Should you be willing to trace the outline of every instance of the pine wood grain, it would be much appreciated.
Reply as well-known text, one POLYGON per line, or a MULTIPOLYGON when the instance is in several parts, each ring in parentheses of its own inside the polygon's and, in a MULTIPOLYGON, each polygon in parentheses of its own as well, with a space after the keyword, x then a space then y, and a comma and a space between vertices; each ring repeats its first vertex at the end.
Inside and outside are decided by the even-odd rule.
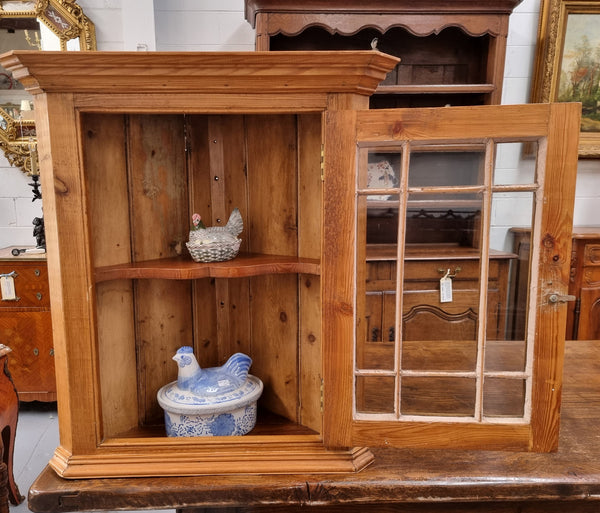
MULTIPOLYGON (((299 386, 299 422, 312 428, 318 432, 322 432, 321 391, 323 372, 321 327, 322 320, 321 311, 320 278, 314 273, 310 273, 307 268, 298 276, 299 288, 299 386)), ((299 172, 298 195, 299 200, 298 213, 298 254, 300 258, 320 259, 321 249, 321 229, 323 220, 321 212, 322 198, 321 163, 321 151, 322 116, 318 114, 298 115, 298 164, 299 172)))
POLYGON ((94 52, 95 67, 89 67, 89 56, 85 52, 68 54, 54 52, 12 51, 3 55, 2 64, 30 91, 84 93, 110 89, 112 93, 130 93, 134 87, 137 93, 179 93, 183 91, 206 94, 224 92, 229 95, 260 93, 279 93, 318 92, 325 93, 333 91, 370 95, 385 76, 390 65, 397 63, 399 59, 377 51, 347 52, 321 52, 317 63, 312 52, 287 52, 275 54, 268 52, 207 52, 202 54, 193 52, 154 52, 145 55, 138 52, 94 52), (32 68, 36 69, 35 78, 29 73, 32 68), (294 74, 293 82, 287 78, 294 74), (334 69, 333 73, 323 71, 334 69))
MULTIPOLYGON (((130 219, 132 239, 132 261, 175 256, 182 253, 184 241, 187 240, 189 223, 187 178, 184 162, 184 133, 180 116, 129 116, 127 144, 130 219)), ((180 346, 192 343, 191 286, 190 282, 176 282, 157 279, 138 281, 134 290, 137 367, 138 405, 140 421, 152 423, 164 415, 156 400, 156 393, 160 387, 176 378, 177 367, 171 359, 180 346)))
MULTIPOLYGON (((125 117, 117 115, 106 118, 91 114, 83 118, 83 130, 88 150, 85 155, 86 183, 90 214, 93 224, 91 231, 94 265, 127 264, 131 261, 131 237, 129 217, 129 198, 127 192, 127 168, 123 142, 126 129, 125 117), (110 200, 111 208, 105 208, 110 200)), ((108 363, 99 368, 103 411, 103 431, 106 436, 138 425, 135 336, 133 305, 134 295, 132 282, 127 280, 116 280, 96 287, 98 344, 99 359, 108 363), (120 308, 109 308, 118 303, 120 308)))

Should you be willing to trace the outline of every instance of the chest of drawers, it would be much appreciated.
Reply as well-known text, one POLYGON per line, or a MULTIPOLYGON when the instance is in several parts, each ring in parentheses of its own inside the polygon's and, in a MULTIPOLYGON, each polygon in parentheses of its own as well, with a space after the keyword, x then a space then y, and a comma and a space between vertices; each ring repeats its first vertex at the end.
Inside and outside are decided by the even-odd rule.
POLYGON ((8 278, 9 283, 5 286, 0 304, 0 342, 10 346, 12 350, 9 356, 9 367, 21 401, 55 401, 56 394, 54 357, 46 259, 44 254, 31 254, 23 253, 18 256, 12 256, 12 247, 0 249, 0 274, 8 278), (14 294, 9 294, 9 289, 14 289, 14 294))
MULTIPOLYGON (((474 340, 477 323, 477 307, 479 300, 480 261, 478 252, 474 248, 434 245, 419 245, 407 248, 403 274, 404 278, 403 317, 404 336, 411 338, 411 333, 418 339, 440 336, 447 337, 451 329, 455 337, 474 340), (440 303, 440 280, 447 272, 452 278, 452 301, 440 303)), ((395 321, 396 262, 391 260, 375 260, 368 263, 367 298, 369 326, 369 339, 373 341, 386 341, 394 339, 393 328, 395 321)), ((510 263, 517 255, 492 250, 490 254, 488 285, 487 337, 495 341, 505 338, 506 312, 510 263)))

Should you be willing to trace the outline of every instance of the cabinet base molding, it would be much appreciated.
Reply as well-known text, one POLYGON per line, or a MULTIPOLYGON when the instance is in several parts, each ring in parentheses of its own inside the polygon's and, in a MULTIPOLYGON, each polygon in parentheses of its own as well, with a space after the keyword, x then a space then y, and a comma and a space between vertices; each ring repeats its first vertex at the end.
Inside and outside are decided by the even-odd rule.
POLYGON ((215 450, 216 443, 211 443, 206 447, 191 447, 189 442, 183 447, 164 448, 160 447, 143 451, 119 450, 100 451, 96 454, 82 455, 72 455, 62 447, 58 447, 49 464, 60 477, 68 479, 168 476, 185 476, 227 474, 277 474, 300 473, 348 473, 360 471, 373 462, 374 456, 367 447, 328 450, 319 442, 311 442, 304 444, 278 442, 257 444, 252 448, 244 447, 244 441, 238 441, 227 447, 221 445, 215 450))

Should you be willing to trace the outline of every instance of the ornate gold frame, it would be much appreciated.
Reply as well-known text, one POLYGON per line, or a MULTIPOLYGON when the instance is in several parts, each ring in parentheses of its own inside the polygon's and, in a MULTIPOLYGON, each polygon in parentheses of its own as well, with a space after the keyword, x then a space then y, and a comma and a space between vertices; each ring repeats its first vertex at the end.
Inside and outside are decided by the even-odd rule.
MULTIPOLYGON (((559 81, 563 56, 567 19, 570 14, 600 14, 600 0, 541 0, 536 59, 531 98, 532 102, 550 102, 557 101, 559 81)), ((580 131, 579 156, 583 158, 600 158, 600 132, 586 132, 580 131)))
MULTIPOLYGON (((5 11, 3 7, 4 2, 0 1, 0 18, 36 18, 45 25, 59 38, 61 50, 65 51, 69 40, 80 38, 80 51, 91 51, 96 50, 95 26, 83 12, 81 7, 76 4, 76 0, 41 0, 29 1, 23 0, 24 10, 5 11)), ((31 120, 16 119, 0 107, 0 147, 11 165, 19 168, 27 174, 37 174, 37 159, 35 122, 31 120)))

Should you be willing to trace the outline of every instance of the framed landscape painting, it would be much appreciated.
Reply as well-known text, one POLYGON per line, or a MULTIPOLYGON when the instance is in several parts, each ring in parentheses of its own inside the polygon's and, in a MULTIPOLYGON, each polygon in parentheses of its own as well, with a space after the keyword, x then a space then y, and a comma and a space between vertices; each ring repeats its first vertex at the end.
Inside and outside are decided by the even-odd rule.
POLYGON ((541 0, 536 63, 532 95, 532 102, 582 102, 582 116, 579 151, 580 157, 600 158, 600 1, 580 0, 541 0))

